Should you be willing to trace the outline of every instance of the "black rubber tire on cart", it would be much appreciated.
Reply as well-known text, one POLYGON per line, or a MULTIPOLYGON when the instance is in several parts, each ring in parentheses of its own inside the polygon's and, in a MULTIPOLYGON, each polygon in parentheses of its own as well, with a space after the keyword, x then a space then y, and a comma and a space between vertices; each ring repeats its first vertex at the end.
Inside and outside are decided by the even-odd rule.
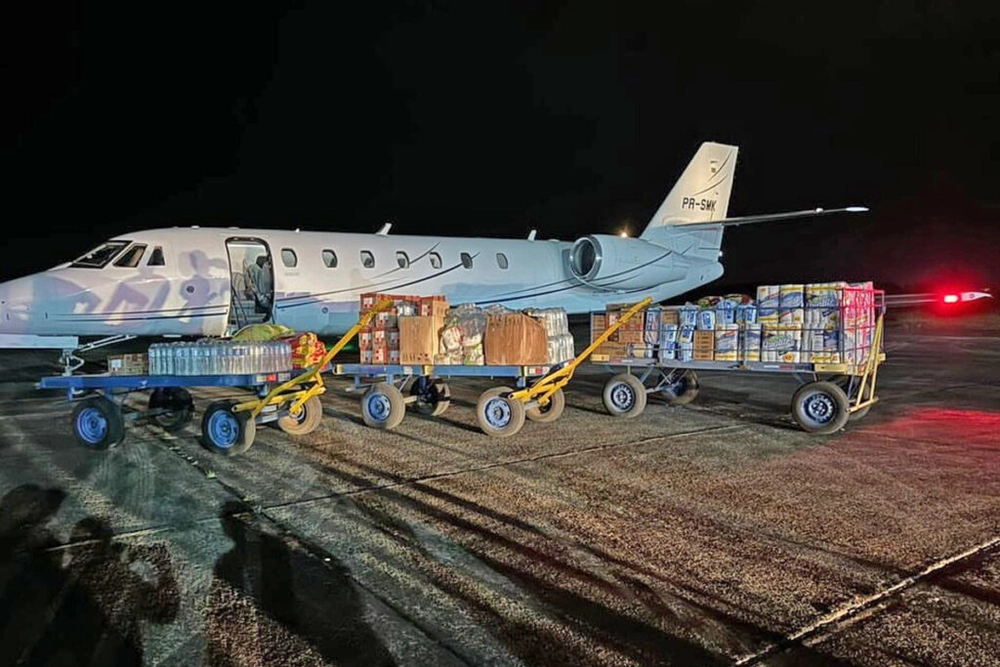
POLYGON ((256 424, 250 417, 249 411, 233 412, 233 408, 238 402, 231 400, 220 400, 210 404, 203 415, 201 443, 206 449, 215 453, 227 456, 234 456, 244 453, 252 446, 256 432, 256 424))
POLYGON ((72 414, 72 423, 74 434, 78 443, 89 449, 96 450, 105 450, 116 446, 124 439, 125 431, 124 420, 119 406, 109 399, 103 396, 94 396, 81 400, 75 407, 72 414))
POLYGON ((416 401, 411 404, 414 410, 424 415, 431 416, 441 416, 450 406, 450 386, 439 378, 434 376, 420 377, 413 383, 409 391, 411 395, 416 397, 416 401))
POLYGON ((277 426, 286 433, 292 435, 304 435, 312 432, 320 425, 323 415, 323 407, 319 396, 311 396, 301 406, 297 415, 288 414, 276 420, 277 426))
MULTIPOLYGON (((853 377, 849 375, 839 375, 831 377, 830 381, 836 384, 847 393, 849 404, 853 404, 855 400, 848 392, 851 387, 853 377)), ((851 413, 849 417, 849 421, 857 421, 863 419, 870 411, 872 405, 869 405, 851 413)), ((855 389, 859 388, 859 382, 855 381, 855 389)))
POLYGON ((361 397, 361 409, 364 422, 371 427, 389 430, 398 426, 402 421, 405 415, 405 400, 399 389, 387 383, 376 383, 361 397))
POLYGON ((830 434, 841 430, 847 423, 850 415, 847 395, 841 387, 832 382, 820 381, 805 384, 796 391, 792 399, 791 410, 793 418, 800 427, 807 432, 821 434, 830 434))
POLYGON ((179 387, 161 387, 153 390, 150 396, 148 406, 149 410, 157 410, 164 409, 168 411, 150 417, 156 424, 169 433, 176 433, 184 429, 192 420, 194 412, 194 406, 192 396, 186 389, 179 387))
POLYGON ((685 405, 691 403, 699 394, 699 385, 697 375, 694 370, 686 370, 680 378, 673 383, 662 387, 659 393, 667 402, 673 405, 685 405))
POLYGON ((525 415, 528 420, 536 422, 551 422, 556 420, 561 416, 564 411, 566 403, 565 396, 562 389, 558 388, 553 394, 545 406, 539 406, 525 410, 525 415))
POLYGON ((606 384, 603 391, 603 400, 606 410, 613 416, 623 418, 632 418, 638 416, 644 411, 647 401, 646 389, 641 381, 631 373, 621 373, 612 377, 606 384))
POLYGON ((510 400, 509 395, 513 391, 507 387, 495 387, 482 393, 477 403, 476 410, 476 417, 482 431, 488 435, 501 438, 513 436, 523 428, 526 419, 524 404, 518 400, 510 400))
POLYGON ((868 405, 850 413, 849 417, 849 421, 857 421, 862 419, 868 415, 872 406, 868 405))

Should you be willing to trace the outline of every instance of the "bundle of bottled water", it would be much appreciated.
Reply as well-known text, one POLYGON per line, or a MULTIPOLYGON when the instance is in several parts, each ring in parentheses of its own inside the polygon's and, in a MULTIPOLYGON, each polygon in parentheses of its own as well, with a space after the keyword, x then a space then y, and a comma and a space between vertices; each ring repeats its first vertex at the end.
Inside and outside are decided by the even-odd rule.
POLYGON ((288 341, 234 341, 206 338, 195 342, 156 343, 150 346, 148 353, 150 375, 174 375, 181 376, 254 374, 286 371, 292 369, 292 350, 288 341))

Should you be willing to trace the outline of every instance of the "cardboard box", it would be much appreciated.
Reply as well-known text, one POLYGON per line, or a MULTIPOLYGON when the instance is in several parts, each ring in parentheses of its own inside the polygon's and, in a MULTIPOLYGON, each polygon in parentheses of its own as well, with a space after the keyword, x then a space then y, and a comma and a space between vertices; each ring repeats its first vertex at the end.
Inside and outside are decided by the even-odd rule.
POLYGON ((419 303, 419 316, 425 316, 444 318, 447 314, 449 308, 449 304, 444 296, 438 295, 429 297, 421 297, 419 303))
POLYGON ((484 352, 486 365, 546 365, 548 361, 548 340, 545 327, 532 317, 521 313, 507 313, 488 316, 484 341, 484 352))
POLYGON ((432 364, 439 351, 439 341, 440 331, 444 325, 444 318, 429 316, 402 316, 398 318, 399 328, 399 356, 401 364, 432 364))
POLYGON ((618 342, 626 344, 641 344, 645 342, 644 337, 644 331, 641 329, 629 329, 624 327, 618 331, 618 342))
POLYGON ((374 328, 393 329, 397 328, 397 315, 391 312, 380 312, 376 314, 371 322, 371 326, 374 328))
POLYGON ((144 375, 148 374, 148 356, 144 353, 132 354, 109 355, 107 359, 107 366, 109 374, 116 375, 144 375))
POLYGON ((372 330, 369 328, 361 329, 358 335, 359 345, 359 349, 363 351, 370 351, 372 347, 372 330))
POLYGON ((679 327, 681 321, 679 308, 663 308, 660 312, 660 317, 661 325, 678 325, 679 327))
POLYGON ((607 313, 591 313, 591 334, 590 341, 593 342, 607 330, 607 313))
POLYGON ((695 348, 693 351, 693 361, 714 361, 714 349, 710 348, 706 349, 701 349, 695 348))

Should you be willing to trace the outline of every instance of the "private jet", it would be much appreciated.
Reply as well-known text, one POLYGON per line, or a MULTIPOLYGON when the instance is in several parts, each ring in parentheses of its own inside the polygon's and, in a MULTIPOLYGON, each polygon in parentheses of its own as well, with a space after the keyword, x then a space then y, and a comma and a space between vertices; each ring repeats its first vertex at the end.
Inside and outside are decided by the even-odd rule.
POLYGON ((709 141, 702 144, 638 238, 593 233, 572 241, 536 240, 534 232, 522 239, 471 238, 393 235, 389 224, 374 234, 315 231, 188 227, 142 230, 112 238, 78 258, 54 268, 0 284, 0 347, 45 347, 66 349, 84 336, 111 342, 138 336, 224 336, 260 320, 326 336, 344 334, 357 320, 361 293, 444 295, 450 303, 498 304, 514 309, 560 307, 573 314, 603 309, 606 305, 650 297, 660 303, 722 277, 721 248, 724 229, 729 226, 868 210, 858 206, 727 218, 738 147, 709 141), (270 259, 270 281, 253 281, 248 277, 259 255, 270 259), (262 282, 270 286, 268 295, 254 294, 262 282), (269 304, 264 313, 254 306, 256 301, 269 304))

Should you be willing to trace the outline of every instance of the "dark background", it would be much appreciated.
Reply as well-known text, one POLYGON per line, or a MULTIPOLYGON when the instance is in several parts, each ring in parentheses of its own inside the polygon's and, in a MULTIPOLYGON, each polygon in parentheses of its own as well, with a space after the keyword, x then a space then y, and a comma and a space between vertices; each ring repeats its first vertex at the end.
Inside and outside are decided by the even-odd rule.
POLYGON ((736 228, 726 233, 723 286, 745 283, 869 278, 902 290, 954 283, 971 288, 1000 284, 1000 197, 996 184, 1000 6, 935 0, 831 3, 660 3, 660 10, 622 3, 428 2, 344 3, 63 4, 23 3, 3 9, 4 119, 2 137, 3 217, 7 222, 3 279, 78 257, 107 237, 141 228, 198 224, 369 232, 392 220, 394 233, 522 237, 536 227, 540 238, 572 239, 592 232, 640 231, 702 140, 716 140, 741 146, 730 216, 862 204, 872 213, 736 228))

